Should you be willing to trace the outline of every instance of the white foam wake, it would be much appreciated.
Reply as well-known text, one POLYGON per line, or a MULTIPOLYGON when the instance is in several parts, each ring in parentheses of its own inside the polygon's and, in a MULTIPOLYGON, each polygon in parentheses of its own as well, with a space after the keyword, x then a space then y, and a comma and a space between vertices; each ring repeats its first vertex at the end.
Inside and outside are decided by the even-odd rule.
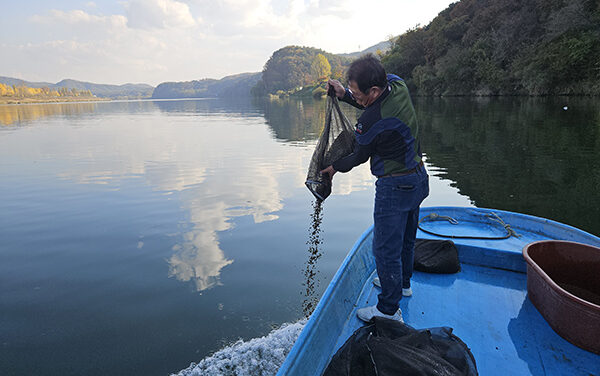
POLYGON ((174 375, 181 376, 202 376, 206 375, 217 376, 268 376, 275 375, 285 359, 306 323, 306 319, 292 324, 285 324, 265 336, 247 341, 240 340, 202 360, 197 364, 193 363, 187 368, 174 375))

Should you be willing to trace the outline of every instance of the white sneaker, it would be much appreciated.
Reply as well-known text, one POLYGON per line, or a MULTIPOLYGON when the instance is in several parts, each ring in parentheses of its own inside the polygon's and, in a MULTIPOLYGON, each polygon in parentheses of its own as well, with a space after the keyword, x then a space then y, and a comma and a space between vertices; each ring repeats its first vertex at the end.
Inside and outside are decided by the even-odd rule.
MULTIPOLYGON (((405 289, 403 287, 402 291, 402 295, 405 297, 409 297, 412 296, 412 290, 410 287, 405 289)), ((380 279, 377 277, 373 279, 373 284, 378 287, 381 287, 380 279)))
POLYGON ((357 309, 357 315, 362 321, 368 322, 372 320, 376 316, 398 321, 403 323, 402 313, 400 309, 393 315, 388 315, 383 313, 379 311, 375 305, 374 306, 370 306, 363 308, 357 309))

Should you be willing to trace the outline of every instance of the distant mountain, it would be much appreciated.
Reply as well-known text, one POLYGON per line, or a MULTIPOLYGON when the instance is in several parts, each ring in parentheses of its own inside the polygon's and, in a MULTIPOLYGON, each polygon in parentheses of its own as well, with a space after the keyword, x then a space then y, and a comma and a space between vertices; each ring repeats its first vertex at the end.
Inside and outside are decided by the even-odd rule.
POLYGON ((134 98, 150 98, 155 87, 147 84, 136 84, 128 83, 121 85, 95 84, 87 82, 83 82, 69 79, 65 79, 56 84, 57 86, 61 87, 76 88, 82 90, 90 90, 95 95, 101 97, 117 98, 121 97, 134 98))
POLYGON ((378 50, 384 53, 388 52, 392 45, 390 41, 383 41, 379 43, 361 51, 354 52, 350 53, 337 54, 337 55, 353 59, 367 53, 376 53, 378 50))
POLYGON ((263 73, 244 73, 227 76, 219 80, 215 79, 207 79, 179 82, 167 82, 159 84, 154 90, 152 94, 153 99, 195 98, 227 97, 246 96, 250 96, 250 90, 260 79, 263 73))
POLYGON ((44 82, 31 82, 20 79, 8 77, 0 76, 0 83, 12 86, 12 85, 19 86, 24 86, 36 88, 46 87, 53 88, 55 87, 55 84, 44 82))
POLYGON ((118 85, 98 84, 68 79, 63 80, 55 84, 44 82, 31 82, 20 79, 0 76, 0 83, 7 85, 21 85, 36 88, 47 87, 51 89, 64 88, 83 90, 90 90, 96 97, 117 98, 149 98, 152 94, 154 88, 146 84, 128 84, 118 85))

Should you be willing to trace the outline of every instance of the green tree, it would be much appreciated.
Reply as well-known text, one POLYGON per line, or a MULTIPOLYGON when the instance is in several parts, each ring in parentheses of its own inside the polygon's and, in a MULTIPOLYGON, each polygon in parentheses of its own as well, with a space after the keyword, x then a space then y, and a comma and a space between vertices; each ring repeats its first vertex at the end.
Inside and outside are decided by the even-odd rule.
POLYGON ((314 84, 314 81, 326 72, 319 72, 318 75, 313 72, 312 67, 314 61, 317 55, 321 54, 329 66, 329 74, 333 74, 334 79, 342 77, 347 66, 350 62, 350 59, 345 57, 331 54, 319 49, 309 47, 287 46, 274 52, 265 65, 262 74, 262 80, 257 84, 253 90, 254 95, 274 94, 279 90, 286 92, 296 91, 298 88, 314 84))
POLYGON ((444 10, 427 26, 413 29, 393 40, 391 50, 381 58, 387 71, 395 73, 404 78, 413 93, 429 95, 454 95, 575 94, 600 95, 600 27, 600 0, 534 0, 530 1, 510 0, 463 0, 452 4, 444 10))

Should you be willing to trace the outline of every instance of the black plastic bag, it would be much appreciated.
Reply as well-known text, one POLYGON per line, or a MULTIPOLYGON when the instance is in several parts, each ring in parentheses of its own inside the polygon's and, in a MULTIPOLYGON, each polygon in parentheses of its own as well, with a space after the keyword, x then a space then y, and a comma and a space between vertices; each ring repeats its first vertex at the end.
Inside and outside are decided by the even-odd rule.
POLYGON ((478 376, 475 359, 466 344, 452 333, 452 328, 446 327, 417 330, 400 322, 383 318, 375 317, 372 323, 358 329, 344 344, 333 357, 322 376, 388 376, 397 375, 408 376, 413 375, 424 376, 428 375, 445 376, 478 376))
POLYGON ((308 188, 319 201, 325 200, 331 193, 331 180, 327 174, 321 174, 320 171, 324 169, 337 160, 352 153, 354 142, 354 128, 345 115, 341 111, 337 97, 330 92, 327 97, 327 102, 326 119, 324 127, 312 156, 308 171, 307 178, 305 183, 308 188))
POLYGON ((451 274, 460 272, 460 265, 457 248, 453 241, 446 240, 417 239, 415 243, 414 258, 414 270, 430 273, 451 274))

